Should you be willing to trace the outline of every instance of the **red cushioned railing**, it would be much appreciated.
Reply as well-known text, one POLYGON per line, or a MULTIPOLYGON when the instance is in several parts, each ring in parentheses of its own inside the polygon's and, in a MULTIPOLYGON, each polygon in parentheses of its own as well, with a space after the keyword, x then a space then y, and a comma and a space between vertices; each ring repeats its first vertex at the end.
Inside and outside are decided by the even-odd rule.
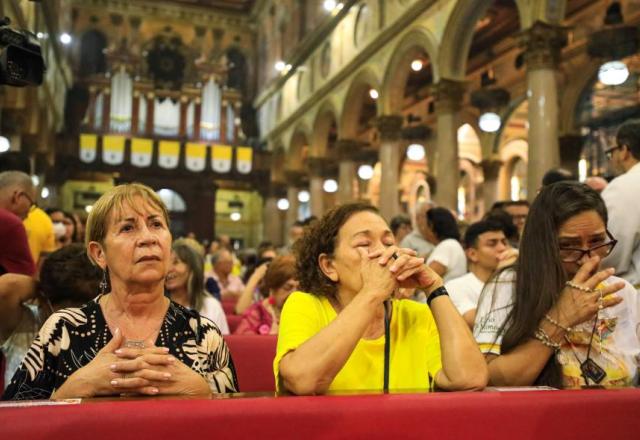
POLYGON ((277 336, 273 335, 228 335, 223 337, 228 344, 236 369, 240 390, 244 392, 275 391, 275 383, 272 366, 276 351, 277 340, 277 336))

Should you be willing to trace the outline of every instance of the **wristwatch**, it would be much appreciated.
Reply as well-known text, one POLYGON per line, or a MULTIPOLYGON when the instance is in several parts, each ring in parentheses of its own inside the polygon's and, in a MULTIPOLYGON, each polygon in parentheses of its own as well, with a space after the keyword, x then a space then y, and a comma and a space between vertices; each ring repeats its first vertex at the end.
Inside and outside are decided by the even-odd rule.
POLYGON ((431 303, 434 298, 445 295, 448 296, 448 292, 444 286, 442 286, 436 289, 428 296, 426 302, 429 307, 431 303))

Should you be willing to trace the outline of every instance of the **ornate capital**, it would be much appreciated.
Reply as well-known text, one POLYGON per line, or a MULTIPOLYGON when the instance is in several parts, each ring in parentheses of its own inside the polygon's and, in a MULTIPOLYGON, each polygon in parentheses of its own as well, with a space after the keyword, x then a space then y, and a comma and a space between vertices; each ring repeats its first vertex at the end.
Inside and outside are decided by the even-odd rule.
POLYGON ((284 176, 287 184, 291 187, 301 187, 305 186, 305 182, 307 175, 306 173, 300 170, 295 170, 285 169, 284 172, 284 176))
POLYGON ((331 176, 337 174, 337 166, 335 162, 328 158, 324 157, 312 157, 307 157, 307 165, 312 175, 326 177, 331 176))
POLYGON ((435 100, 436 113, 451 113, 460 110, 466 86, 464 82, 442 78, 438 83, 433 85, 431 90, 435 100))
POLYGON ((264 192, 265 198, 279 198, 286 197, 287 186, 284 182, 276 181, 272 181, 265 187, 264 192))
POLYGON ((338 139, 336 142, 334 147, 337 153, 337 157, 342 160, 355 160, 360 149, 362 144, 358 141, 353 139, 338 139))
POLYGON ((400 138, 402 125, 404 120, 403 116, 397 115, 383 115, 375 119, 374 125, 378 130, 382 140, 396 140, 400 138))
POLYGON ((559 61, 561 49, 567 44, 567 27, 550 25, 537 20, 532 27, 524 31, 520 35, 520 46, 525 49, 524 56, 529 70, 551 68, 555 68, 559 61))
POLYGON ((496 158, 489 158, 491 159, 486 159, 481 162, 481 165, 483 172, 485 180, 494 180, 498 178, 499 172, 503 164, 503 162, 496 158))
POLYGON ((369 164, 373 166, 379 159, 379 155, 378 151, 372 148, 366 147, 368 148, 361 148, 357 153, 355 160, 360 163, 364 163, 369 164))

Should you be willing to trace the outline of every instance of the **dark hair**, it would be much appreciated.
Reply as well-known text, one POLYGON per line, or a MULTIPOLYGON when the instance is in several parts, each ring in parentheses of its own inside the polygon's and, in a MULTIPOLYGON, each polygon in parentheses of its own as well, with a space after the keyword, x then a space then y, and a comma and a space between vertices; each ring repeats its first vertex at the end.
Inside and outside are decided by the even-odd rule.
POLYGON ((640 119, 632 119, 622 124, 618 130, 616 137, 617 142, 619 146, 626 145, 628 148, 632 155, 636 160, 640 160, 640 119))
POLYGON ((349 218, 358 212, 372 212, 379 215, 378 209, 366 203, 350 203, 338 206, 330 210, 318 221, 309 226, 307 232, 293 245, 293 250, 297 263, 297 274, 301 290, 316 295, 322 296, 335 297, 337 290, 336 283, 332 282, 322 271, 319 266, 319 258, 322 253, 333 257, 337 241, 337 237, 340 229, 349 218))
POLYGON ((577 181, 577 178, 569 170, 562 168, 554 168, 547 171, 544 175, 542 179, 542 187, 547 186, 558 182, 565 181, 577 181))
POLYGON ((479 221, 472 224, 468 227, 464 235, 463 243, 465 249, 477 246, 478 237, 482 234, 488 232, 500 231, 504 233, 504 228, 503 224, 493 219, 479 221))
POLYGON ((48 255, 41 266, 39 288, 43 296, 47 298, 55 309, 62 304, 73 307, 82 305, 97 296, 99 292, 99 285, 103 275, 102 270, 91 262, 87 256, 85 245, 78 243, 72 243, 48 255))
POLYGON ((397 215, 391 219, 390 226, 391 231, 395 236, 397 233, 398 229, 404 225, 411 225, 411 221, 407 216, 403 215, 397 215))
MULTIPOLYGON (((567 279, 567 274, 563 267, 559 254, 558 233, 560 227, 569 219, 583 212, 595 210, 606 224, 608 219, 606 207, 600 195, 588 186, 575 182, 559 182, 543 188, 534 201, 526 221, 520 245, 519 263, 516 267, 515 293, 513 307, 508 316, 503 327, 504 334, 501 351, 507 353, 523 342, 532 337, 542 318, 557 301, 567 279)), ((561 368, 553 355, 536 380, 534 384, 562 387, 561 368)))
POLYGON ((207 294, 204 289, 204 261, 201 255, 194 249, 185 242, 177 242, 172 245, 172 250, 176 255, 180 261, 184 263, 188 267, 190 274, 188 281, 187 289, 189 296, 191 309, 198 311, 202 309, 203 301, 207 294))
POLYGON ((448 209, 440 207, 435 207, 430 209, 426 213, 427 223, 438 239, 441 241, 448 238, 451 238, 460 241, 460 234, 455 217, 453 215, 448 209))
POLYGON ((271 261, 264 276, 263 283, 265 290, 275 290, 281 287, 290 279, 297 278, 296 263, 295 257, 288 255, 279 256, 271 261))
POLYGON ((529 207, 530 203, 526 200, 500 200, 502 201, 498 201, 494 202, 490 210, 491 211, 498 209, 504 210, 504 208, 512 206, 524 206, 529 207))
POLYGON ((501 224, 503 232, 504 232, 507 239, 511 242, 519 242, 519 234, 518 229, 515 225, 511 216, 507 212, 502 209, 493 209, 483 217, 483 221, 489 221, 501 224))

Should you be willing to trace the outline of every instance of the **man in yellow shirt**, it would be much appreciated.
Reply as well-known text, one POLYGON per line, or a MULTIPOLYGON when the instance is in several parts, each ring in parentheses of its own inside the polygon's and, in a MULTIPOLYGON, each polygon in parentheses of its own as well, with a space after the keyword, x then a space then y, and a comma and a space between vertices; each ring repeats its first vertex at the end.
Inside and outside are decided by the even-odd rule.
POLYGON ((30 250, 34 261, 38 268, 42 258, 56 250, 56 245, 53 224, 49 216, 41 209, 37 207, 33 207, 30 211, 27 217, 23 222, 27 235, 30 250))

